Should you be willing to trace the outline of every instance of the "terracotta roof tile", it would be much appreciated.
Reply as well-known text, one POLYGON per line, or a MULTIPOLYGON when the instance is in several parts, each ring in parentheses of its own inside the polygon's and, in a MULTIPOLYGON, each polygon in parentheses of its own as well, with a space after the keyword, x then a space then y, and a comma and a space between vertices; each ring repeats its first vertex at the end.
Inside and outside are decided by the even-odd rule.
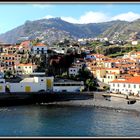
POLYGON ((117 79, 118 80, 114 80, 110 83, 129 83, 140 84, 140 76, 134 76, 136 77, 132 77, 124 80, 125 81, 121 80, 117 79))

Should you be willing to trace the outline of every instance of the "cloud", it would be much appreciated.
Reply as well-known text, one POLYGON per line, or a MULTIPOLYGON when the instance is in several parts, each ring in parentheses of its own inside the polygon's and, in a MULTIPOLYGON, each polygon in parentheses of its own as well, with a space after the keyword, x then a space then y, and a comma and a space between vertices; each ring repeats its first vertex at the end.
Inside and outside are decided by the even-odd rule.
POLYGON ((44 9, 45 8, 49 8, 53 6, 49 4, 33 4, 32 6, 36 8, 44 9))
POLYGON ((91 11, 87 12, 78 19, 77 19, 70 17, 60 17, 64 20, 72 23, 80 23, 84 24, 91 23, 97 23, 107 21, 109 20, 109 17, 103 13, 101 12, 96 12, 91 11))
POLYGON ((97 23, 107 21, 109 20, 109 17, 105 14, 101 12, 96 12, 90 11, 88 12, 84 15, 80 17, 79 22, 82 23, 97 23))
MULTIPOLYGON (((113 16, 110 16, 110 15, 106 13, 100 12, 88 11, 90 12, 87 12, 83 15, 78 18, 74 18, 69 16, 70 17, 66 17, 62 16, 61 19, 71 23, 76 23, 80 24, 95 23, 105 22, 115 20, 130 21, 132 21, 140 18, 140 14, 134 13, 133 12, 123 13, 113 16)), ((50 15, 48 15, 43 18, 54 18, 54 16, 50 15)))
POLYGON ((71 23, 78 23, 80 22, 76 19, 72 17, 61 17, 61 19, 71 23))
MULTIPOLYGON (((109 20, 109 17, 103 13, 101 12, 96 12, 91 11, 87 12, 78 19, 71 17, 63 17, 63 16, 60 18, 66 21, 72 23, 84 23, 82 24, 90 23, 94 23, 103 22, 109 20)), ((42 17, 47 19, 50 18, 54 18, 54 16, 50 15, 46 15, 48 16, 42 17)))
POLYGON ((129 13, 124 13, 117 15, 113 17, 112 16, 112 20, 122 20, 129 21, 133 21, 139 18, 140 18, 140 14, 135 13, 131 12, 127 12, 129 13))
POLYGON ((54 16, 48 15, 42 18, 45 19, 54 18, 54 16))

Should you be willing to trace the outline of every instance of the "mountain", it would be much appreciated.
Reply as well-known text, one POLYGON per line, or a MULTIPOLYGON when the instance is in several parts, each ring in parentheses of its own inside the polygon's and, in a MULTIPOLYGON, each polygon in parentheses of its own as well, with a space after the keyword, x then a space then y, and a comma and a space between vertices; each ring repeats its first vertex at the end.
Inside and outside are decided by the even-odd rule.
POLYGON ((106 37, 107 37, 114 40, 117 39, 127 40, 130 39, 140 39, 140 19, 139 19, 137 20, 136 20, 132 22, 123 22, 119 23, 118 21, 118 24, 114 24, 113 26, 109 28, 99 36, 106 37))
POLYGON ((46 42, 49 42, 49 44, 58 40, 61 40, 67 38, 71 39, 76 38, 85 38, 101 36, 104 37, 108 37, 112 38, 117 35, 124 35, 128 33, 128 32, 131 33, 135 30, 140 31, 140 25, 139 27, 140 22, 138 20, 137 22, 139 23, 134 22, 130 23, 125 21, 113 21, 100 23, 80 24, 73 24, 65 21, 60 18, 52 18, 48 19, 42 19, 34 21, 27 21, 22 25, 9 31, 5 33, 0 35, 0 41, 2 41, 8 43, 15 43, 21 39, 21 38, 25 38, 32 39, 39 38, 46 42), (136 26, 138 28, 134 29, 136 28, 132 28, 136 26), (128 31, 131 30, 133 31, 128 31))

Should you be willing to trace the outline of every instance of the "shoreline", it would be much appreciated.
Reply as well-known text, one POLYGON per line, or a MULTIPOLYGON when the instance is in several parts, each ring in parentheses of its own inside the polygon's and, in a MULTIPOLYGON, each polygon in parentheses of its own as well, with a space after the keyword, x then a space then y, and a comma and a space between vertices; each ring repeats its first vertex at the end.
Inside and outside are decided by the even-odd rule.
POLYGON ((127 100, 119 99, 110 101, 103 99, 105 100, 101 99, 90 99, 86 100, 80 100, 64 101, 59 102, 43 103, 39 105, 49 105, 53 106, 51 105, 64 106, 75 106, 79 107, 77 106, 84 107, 93 107, 101 109, 106 109, 115 110, 117 112, 131 112, 140 114, 140 102, 138 101, 134 104, 127 104, 127 100))
POLYGON ((26 105, 30 104, 49 105, 66 106, 70 106, 91 107, 100 108, 114 110, 118 112, 135 112, 140 113, 140 100, 135 100, 137 101, 133 104, 128 104, 129 99, 127 99, 121 95, 114 94, 110 97, 112 98, 106 98, 102 95, 104 95, 104 92, 94 92, 94 94, 92 93, 70 93, 52 94, 23 94, 19 93, 11 95, 6 94, 0 96, 0 106, 26 105))

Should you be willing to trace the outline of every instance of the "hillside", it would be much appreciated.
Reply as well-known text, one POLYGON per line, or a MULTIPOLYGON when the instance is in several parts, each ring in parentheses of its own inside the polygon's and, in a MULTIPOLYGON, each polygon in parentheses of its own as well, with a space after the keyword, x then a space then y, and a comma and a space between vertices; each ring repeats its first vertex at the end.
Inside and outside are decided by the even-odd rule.
POLYGON ((114 40, 119 39, 125 40, 130 39, 140 39, 140 19, 134 21, 132 22, 123 22, 119 23, 118 21, 118 24, 114 24, 113 26, 109 28, 104 32, 100 35, 103 37, 107 37, 114 40))
POLYGON ((57 40, 61 40, 65 38, 83 38, 81 37, 87 38, 92 37, 96 37, 105 32, 109 29, 111 29, 115 26, 118 26, 118 28, 123 24, 127 23, 123 21, 115 21, 100 23, 81 24, 74 24, 64 21, 60 18, 52 18, 50 19, 44 19, 33 21, 27 21, 22 25, 9 31, 5 33, 0 35, 0 41, 8 43, 16 43, 21 37, 25 37, 29 39, 40 38, 44 41, 47 42, 51 43, 57 41, 57 40))

